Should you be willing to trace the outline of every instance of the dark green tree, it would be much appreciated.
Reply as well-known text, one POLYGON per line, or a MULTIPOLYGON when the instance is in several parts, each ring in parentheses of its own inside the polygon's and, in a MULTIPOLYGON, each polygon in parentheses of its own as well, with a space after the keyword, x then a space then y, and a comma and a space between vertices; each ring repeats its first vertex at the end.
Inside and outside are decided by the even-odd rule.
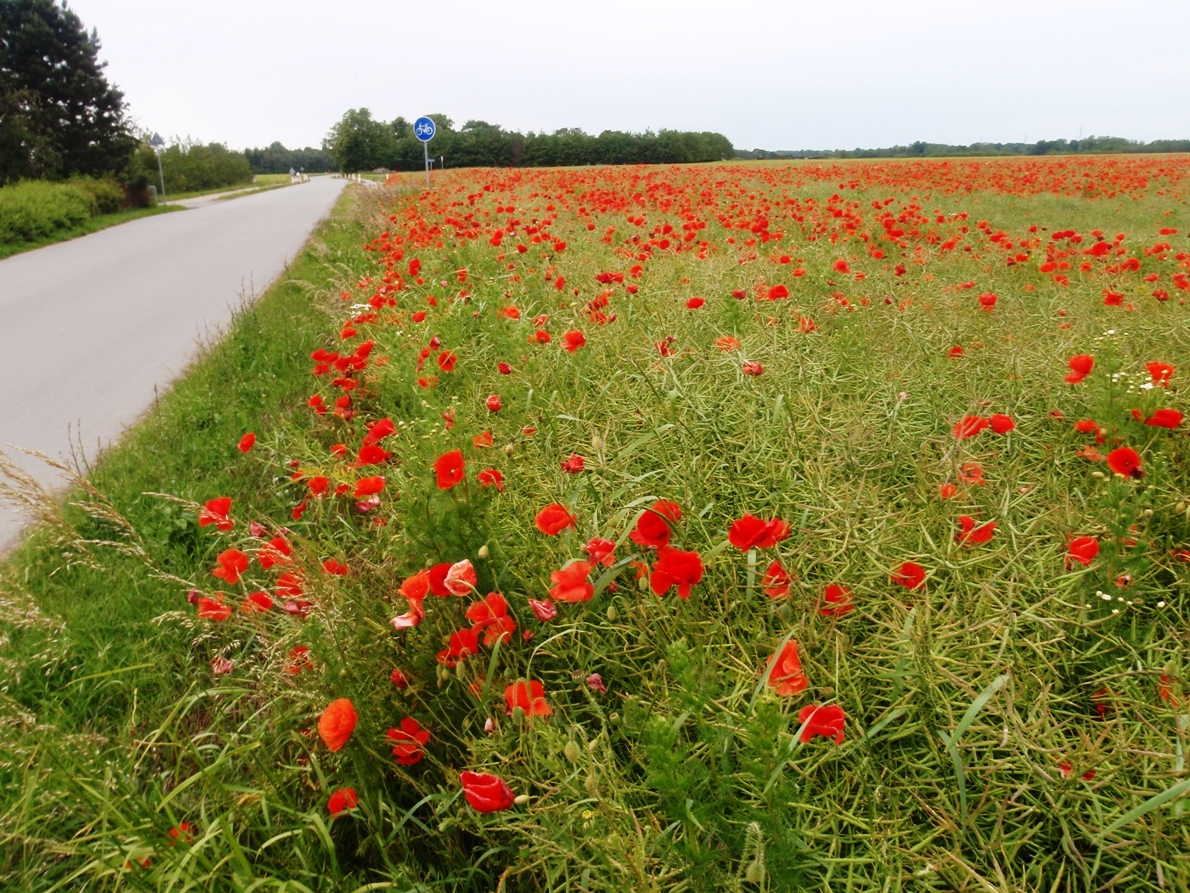
POLYGON ((334 125, 323 142, 323 149, 330 154, 338 170, 345 172, 355 172, 371 170, 378 167, 387 167, 390 160, 396 153, 396 137, 391 126, 375 119, 367 108, 349 109, 340 121, 334 125))
POLYGON ((124 171, 136 144, 127 119, 123 93, 108 83, 102 71, 107 64, 98 60, 100 44, 96 31, 87 32, 76 14, 54 0, 0 0, 0 183, 31 177, 59 178, 77 174, 93 176, 124 171))

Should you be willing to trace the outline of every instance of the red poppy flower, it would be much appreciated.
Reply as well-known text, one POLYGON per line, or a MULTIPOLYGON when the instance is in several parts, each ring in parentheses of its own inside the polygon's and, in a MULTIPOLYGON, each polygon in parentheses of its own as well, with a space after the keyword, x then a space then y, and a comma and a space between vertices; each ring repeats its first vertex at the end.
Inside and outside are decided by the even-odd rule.
POLYGON ((422 728, 417 720, 411 717, 407 717, 400 721, 400 728, 389 728, 386 733, 386 739, 393 745, 392 752, 398 764, 408 766, 413 765, 421 761, 424 755, 424 748, 430 737, 430 732, 422 728))
POLYGON ((232 606, 223 604, 223 593, 216 593, 215 600, 205 597, 199 597, 197 601, 197 617, 209 619, 219 622, 226 620, 232 615, 232 606))
POLYGON ((199 511, 199 523, 200 527, 214 524, 218 530, 226 532, 233 528, 234 522, 228 517, 233 500, 229 497, 219 497, 205 503, 204 508, 199 511))
POLYGON ((542 682, 535 680, 521 680, 506 687, 505 696, 508 715, 512 714, 513 710, 519 707, 530 717, 552 715, 552 709, 544 698, 544 692, 542 682))
POLYGON ((1015 429, 1016 426, 1014 421, 1011 417, 1001 414, 994 414, 988 420, 991 428, 994 433, 1003 435, 1015 429))
POLYGON ((265 592, 259 591, 248 594, 241 606, 241 611, 245 613, 264 613, 269 611, 273 606, 273 599, 265 592))
POLYGON ((731 544, 742 551, 747 551, 752 548, 771 548, 789 536, 790 526, 786 521, 774 518, 767 522, 753 516, 748 512, 743 517, 733 522, 728 531, 728 537, 731 544))
POLYGON ((487 487, 494 486, 500 492, 504 491, 503 475, 498 469, 493 468, 480 471, 477 476, 478 481, 482 487, 487 487))
POLYGON ((450 562, 444 562, 435 565, 425 572, 427 574, 430 587, 430 592, 437 597, 445 597, 452 594, 445 584, 445 580, 446 576, 453 564, 450 562))
POLYGON ((318 729, 320 737, 330 751, 336 752, 343 748, 353 732, 357 722, 357 715, 351 700, 347 698, 341 698, 333 701, 325 708, 318 720, 318 729))
POLYGON ((1163 408, 1155 411, 1152 416, 1145 420, 1145 424, 1149 426, 1162 427, 1172 429, 1177 428, 1183 422, 1183 414, 1175 409, 1163 408))
POLYGON ((355 486, 353 495, 357 500, 375 495, 383 491, 385 484, 385 478, 382 476, 375 476, 360 479, 355 486))
POLYGON ((557 614, 557 608, 549 599, 543 600, 527 599, 528 603, 532 611, 537 619, 542 622, 549 622, 556 618, 557 614))
POLYGON ((740 349, 740 343, 738 339, 733 336, 723 336, 716 339, 715 342, 717 349, 723 352, 728 352, 740 349))
POLYGON ((407 689, 409 685, 409 681, 405 674, 398 668, 392 670, 390 676, 390 680, 395 687, 401 690, 407 689))
POLYGON ((276 593, 279 598, 295 598, 301 596, 304 590, 304 582, 300 574, 293 572, 286 572, 279 575, 276 581, 276 593))
POLYGON ((988 522, 977 527, 973 518, 962 514, 958 519, 962 530, 955 535, 955 542, 965 545, 977 545, 984 544, 990 541, 995 533, 996 522, 988 522))
POLYGON ((327 559, 322 565, 324 572, 330 575, 343 576, 347 575, 351 572, 348 566, 333 559, 327 559))
POLYGON ((742 366, 743 373, 750 376, 759 376, 763 374, 764 370, 763 365, 758 362, 748 360, 744 360, 742 366))
POLYGON ((485 431, 480 434, 473 437, 472 441, 474 448, 484 448, 491 447, 493 443, 493 437, 490 431, 485 431))
POLYGON ((327 810, 332 817, 336 817, 344 811, 355 808, 358 802, 358 798, 353 788, 341 788, 332 793, 328 799, 327 804, 327 810))
POLYGON ((1071 371, 1064 379, 1067 383, 1076 384, 1082 381, 1089 375, 1093 368, 1094 358, 1089 355, 1076 355, 1071 357, 1068 364, 1071 371))
POLYGON ((556 535, 568 527, 575 527, 576 519, 565 506, 555 503, 544 507, 536 514, 535 523, 538 529, 544 534, 550 536, 556 535))
POLYGON ((235 548, 222 551, 217 557, 218 567, 212 570, 212 575, 223 579, 230 585, 235 585, 239 582, 241 574, 247 570, 250 562, 249 556, 235 548))
POLYGON ((571 330, 563 334, 562 339, 562 345, 565 350, 571 353, 575 352, 586 345, 586 341, 584 333, 578 330, 571 330))
POLYGON ((982 309, 989 312, 993 311, 997 300, 997 294, 989 292, 979 295, 978 299, 982 309))
POLYGON ((585 459, 580 455, 572 453, 569 458, 561 463, 562 470, 568 473, 581 473, 585 468, 585 459))
POLYGON ((403 614, 393 617, 390 622, 394 628, 398 631, 415 627, 425 618, 425 612, 421 598, 409 598, 409 610, 403 614))
POLYGON ((779 284, 774 286, 769 287, 765 293, 766 299, 772 301, 781 300, 789 297, 789 288, 783 284, 779 284))
POLYGON ((445 490, 453 487, 464 479, 464 462, 461 450, 454 450, 441 455, 434 463, 438 489, 445 490))
POLYGON ((658 548, 669 544, 671 533, 671 525, 681 519, 681 508, 675 503, 668 500, 657 500, 651 508, 643 512, 630 536, 631 540, 641 546, 658 548))
POLYGON ((1156 387, 1167 388, 1171 377, 1175 370, 1172 366, 1166 363, 1157 361, 1151 361, 1146 364, 1146 368, 1150 375, 1152 384, 1156 387))
POLYGON ((976 436, 989 426, 989 420, 983 417, 968 415, 955 424, 952 432, 954 437, 958 439, 967 439, 976 436))
POLYGON ((658 551, 658 558, 652 569, 649 579, 651 588, 658 595, 662 595, 676 585, 680 599, 689 598, 691 587, 699 582, 704 570, 700 555, 695 551, 682 551, 663 545, 658 551))
POLYGON ((831 584, 826 587, 824 594, 824 605, 819 612, 824 616, 840 616, 853 610, 854 606, 851 602, 851 591, 840 584, 831 584))
POLYGON ((469 771, 464 771, 459 775, 464 796, 470 806, 477 811, 484 814, 507 809, 514 805, 515 798, 510 788, 502 779, 494 775, 469 771))
POLYGON ((171 845, 177 842, 188 843, 193 840, 195 828, 189 822, 183 821, 178 825, 171 828, 169 834, 171 841, 171 845))
POLYGON ((243 435, 238 444, 238 449, 243 453, 249 452, 253 447, 256 441, 256 435, 250 432, 243 435))
POLYGON ((803 726, 799 740, 804 744, 809 743, 816 734, 828 738, 834 737, 836 745, 841 744, 844 739, 845 714, 842 708, 836 705, 819 706, 815 705, 807 705, 798 713, 798 720, 803 726))
POLYGON ((762 580, 762 587, 765 594, 771 598, 784 598, 789 595, 792 579, 779 560, 773 560, 765 571, 762 580))
POLYGON ((456 596, 463 596, 473 591, 477 583, 477 576, 473 566, 469 559, 464 559, 449 566, 443 580, 443 585, 448 592, 456 596))
POLYGON ((500 361, 502 362, 498 362, 497 367, 498 372, 503 375, 511 375, 512 371, 512 367, 506 362, 500 361))
POLYGON ((1144 472, 1141 466, 1141 457, 1130 447, 1120 447, 1109 452, 1106 458, 1109 467, 1115 474, 1136 479, 1143 478, 1144 472))
POLYGON ((436 660, 453 670, 459 662, 479 653, 478 631, 471 628, 465 628, 450 634, 447 648, 437 653, 436 660))
POLYGON ((698 297, 691 297, 686 303, 687 309, 695 310, 705 306, 705 299, 698 297))
POLYGON ((589 581, 589 576, 593 568, 592 563, 585 561, 574 561, 557 571, 551 572, 550 579, 555 584, 549 591, 551 596, 557 600, 572 603, 590 600, 594 593, 594 587, 589 581))
POLYGON ((597 538, 591 538, 583 548, 593 563, 611 567, 615 562, 614 552, 615 544, 612 540, 597 538))
POLYGON ((768 663, 773 667, 766 684, 782 697, 795 695, 805 690, 810 684, 802 669, 798 653, 798 643, 794 640, 787 641, 782 649, 771 657, 768 663))
POLYGON ((398 591, 405 598, 411 600, 421 600, 430 593, 430 576, 429 571, 424 571, 405 579, 401 584, 398 591))
POLYGON ((940 497, 944 499, 949 499, 955 497, 958 493, 958 488, 953 482, 947 482, 940 485, 939 490, 940 497))
POLYGON ((505 643, 511 640, 511 635, 516 629, 515 619, 509 615, 507 602, 500 593, 494 592, 488 594, 484 599, 469 606, 466 613, 467 618, 473 622, 473 629, 484 632, 484 645, 490 647, 498 641, 505 643))
POLYGON ((918 589, 924 584, 926 576, 925 570, 918 564, 909 560, 901 564, 897 570, 891 575, 891 581, 912 591, 918 589))
POLYGON ((986 483, 983 477, 983 471, 982 466, 978 463, 971 462, 960 465, 959 480, 963 483, 972 484, 982 486, 986 483))
POLYGON ((356 467, 361 467, 369 465, 380 465, 385 463, 391 457, 391 453, 375 443, 365 443, 359 450, 355 464, 356 467))
POLYGON ((497 395, 494 394, 489 396, 485 402, 486 408, 491 412, 495 413, 500 411, 502 407, 501 398, 497 395))
POLYGON ((1100 547, 1097 539, 1089 536, 1069 537, 1068 544, 1068 551, 1065 564, 1068 571, 1075 562, 1088 567, 1097 555, 1100 547))
POLYGON ((437 363, 442 370, 446 372, 452 371, 457 362, 457 355, 450 351, 444 351, 437 356, 437 363))
POLYGON ((951 348, 948 352, 948 358, 956 358, 961 356, 964 354, 963 347, 956 345, 951 348))

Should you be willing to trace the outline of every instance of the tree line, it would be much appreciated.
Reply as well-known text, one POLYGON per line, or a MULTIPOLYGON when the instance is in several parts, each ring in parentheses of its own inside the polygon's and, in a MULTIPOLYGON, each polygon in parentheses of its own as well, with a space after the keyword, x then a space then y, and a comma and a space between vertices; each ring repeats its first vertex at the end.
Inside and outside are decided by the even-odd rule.
POLYGON ((1171 153, 1190 152, 1190 139, 1178 140, 1158 140, 1147 142, 1109 136, 1090 136, 1075 140, 1040 140, 1035 143, 1015 142, 1008 143, 979 142, 968 145, 955 145, 917 141, 912 144, 873 149, 833 150, 736 150, 735 157, 742 159, 819 158, 888 158, 990 156, 1042 156, 1046 155, 1171 153))
MULTIPOLYGON (((596 136, 571 127, 550 133, 522 133, 480 120, 469 120, 459 129, 447 115, 431 115, 437 131, 427 147, 431 157, 449 167, 527 167, 629 164, 687 163, 730 160, 735 154, 731 142, 721 133, 665 130, 636 133, 605 131, 596 136)), ((426 150, 414 134, 412 123, 401 116, 388 123, 375 119, 367 108, 348 110, 322 143, 337 169, 352 172, 382 168, 392 170, 418 170, 424 167, 426 150)))

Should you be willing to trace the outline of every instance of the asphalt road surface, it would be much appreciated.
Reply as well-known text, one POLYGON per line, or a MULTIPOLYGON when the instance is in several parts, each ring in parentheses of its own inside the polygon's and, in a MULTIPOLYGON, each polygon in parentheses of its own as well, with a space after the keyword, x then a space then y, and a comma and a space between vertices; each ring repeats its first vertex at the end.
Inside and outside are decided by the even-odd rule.
MULTIPOLYGON (((40 463, 10 448, 20 447, 63 458, 69 456, 71 439, 81 442, 90 461, 150 407, 156 388, 163 391, 194 357, 201 342, 225 326, 237 306, 264 291, 300 249, 316 223, 327 214, 347 181, 318 176, 309 182, 223 202, 196 203, 194 209, 141 219, 0 261, 0 450, 44 483, 57 487, 58 477, 40 463)), ((15 543, 25 521, 12 507, 0 503, 0 553, 15 543)))

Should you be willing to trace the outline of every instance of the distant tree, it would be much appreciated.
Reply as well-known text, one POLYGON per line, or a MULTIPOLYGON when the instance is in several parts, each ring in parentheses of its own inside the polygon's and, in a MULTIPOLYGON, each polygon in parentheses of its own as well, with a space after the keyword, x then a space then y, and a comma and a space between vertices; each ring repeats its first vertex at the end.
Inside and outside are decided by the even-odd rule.
POLYGON ((395 139, 391 126, 373 119, 370 111, 366 108, 348 110, 340 121, 334 125, 323 142, 323 149, 328 152, 339 170, 347 172, 364 171, 387 166, 386 162, 395 154, 395 139))
POLYGON ((274 142, 267 147, 246 149, 243 153, 248 162, 253 173, 288 173, 290 169, 309 172, 326 170, 333 165, 330 155, 323 150, 309 147, 290 150, 279 142, 274 142))
POLYGON ((108 83, 102 71, 106 64, 98 61, 100 42, 94 29, 88 34, 76 14, 53 0, 0 0, 0 183, 31 177, 60 178, 76 174, 93 175, 124 171, 137 144, 127 120, 123 93, 108 83))

